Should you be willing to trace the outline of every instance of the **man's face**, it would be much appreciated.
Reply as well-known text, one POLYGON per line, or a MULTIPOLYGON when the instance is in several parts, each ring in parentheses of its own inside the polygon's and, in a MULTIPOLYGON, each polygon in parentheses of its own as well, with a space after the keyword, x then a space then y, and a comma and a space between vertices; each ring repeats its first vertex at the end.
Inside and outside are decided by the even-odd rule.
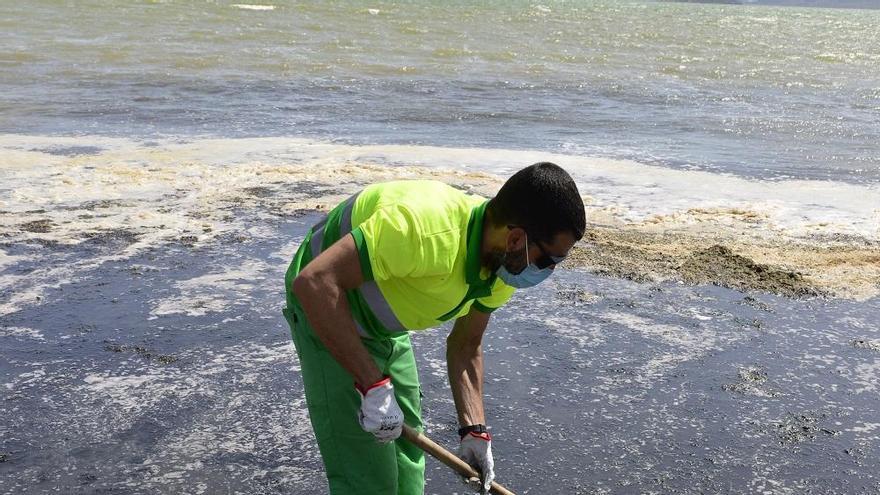
POLYGON ((507 271, 513 274, 518 274, 531 263, 542 269, 546 268, 554 269, 556 265, 552 258, 564 258, 576 242, 570 232, 558 233, 550 243, 537 239, 531 239, 522 227, 510 226, 506 241, 506 249, 493 251, 489 264, 490 270, 495 271, 503 265, 507 271))

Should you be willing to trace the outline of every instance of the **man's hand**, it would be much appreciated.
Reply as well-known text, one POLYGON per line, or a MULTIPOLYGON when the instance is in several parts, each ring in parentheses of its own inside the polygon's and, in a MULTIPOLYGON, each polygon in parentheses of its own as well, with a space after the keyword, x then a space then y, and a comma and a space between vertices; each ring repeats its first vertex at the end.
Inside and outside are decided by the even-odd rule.
POLYGON ((495 476, 494 471, 494 462, 491 449, 491 437, 488 432, 479 433, 471 432, 464 435, 461 439, 459 450, 459 456, 481 474, 481 486, 483 493, 488 493, 495 476))
POLYGON ((362 403, 358 415, 360 426, 366 431, 373 434, 379 442, 386 443, 394 440, 401 435, 404 420, 404 416, 395 398, 393 386, 389 377, 388 376, 364 389, 357 385, 356 387, 361 395, 362 403))

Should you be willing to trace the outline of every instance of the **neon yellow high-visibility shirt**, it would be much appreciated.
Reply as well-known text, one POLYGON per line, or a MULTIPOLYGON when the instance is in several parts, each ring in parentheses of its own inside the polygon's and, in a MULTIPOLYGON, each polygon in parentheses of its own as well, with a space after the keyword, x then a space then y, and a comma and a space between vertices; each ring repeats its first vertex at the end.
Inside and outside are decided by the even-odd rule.
MULTIPOLYGON (((464 315, 473 307, 483 312, 489 312, 505 304, 515 289, 505 284, 493 273, 481 266, 480 253, 486 199, 465 193, 441 182, 420 180, 382 183, 369 186, 356 196, 351 214, 352 235, 358 250, 365 281, 374 281, 397 320, 406 330, 421 330, 464 315)), ((369 307, 362 307, 360 311, 369 311, 369 307)))

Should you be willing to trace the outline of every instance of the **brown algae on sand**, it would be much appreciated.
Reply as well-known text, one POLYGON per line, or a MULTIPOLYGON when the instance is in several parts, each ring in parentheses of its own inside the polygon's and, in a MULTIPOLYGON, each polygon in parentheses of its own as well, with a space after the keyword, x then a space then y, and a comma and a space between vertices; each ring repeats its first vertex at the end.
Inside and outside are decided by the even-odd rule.
POLYGON ((843 240, 839 241, 814 241, 764 233, 760 236, 729 226, 716 225, 714 229, 687 230, 681 229, 659 230, 655 227, 649 229, 640 224, 623 224, 611 226, 589 226, 583 244, 577 245, 571 263, 599 274, 624 278, 642 282, 668 280, 677 280, 691 284, 714 284, 743 291, 762 291, 790 297, 825 296, 863 300, 880 294, 880 246, 866 241, 843 240))
POLYGON ((45 219, 35 220, 29 221, 20 225, 19 227, 22 231, 34 233, 47 233, 51 231, 53 224, 51 220, 45 219))

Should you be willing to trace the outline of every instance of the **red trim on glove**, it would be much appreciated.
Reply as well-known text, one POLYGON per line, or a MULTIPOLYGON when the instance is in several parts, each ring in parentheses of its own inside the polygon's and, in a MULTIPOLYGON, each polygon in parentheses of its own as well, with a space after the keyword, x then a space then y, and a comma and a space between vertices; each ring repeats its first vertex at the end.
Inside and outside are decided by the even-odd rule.
POLYGON ((491 441, 491 437, 489 433, 487 432, 483 433, 469 432, 468 435, 477 438, 487 441, 491 441))
POLYGON ((355 387, 361 394, 365 396, 368 392, 374 388, 382 386, 390 381, 390 377, 385 375, 382 379, 370 385, 365 389, 361 387, 358 383, 355 383, 355 387))

